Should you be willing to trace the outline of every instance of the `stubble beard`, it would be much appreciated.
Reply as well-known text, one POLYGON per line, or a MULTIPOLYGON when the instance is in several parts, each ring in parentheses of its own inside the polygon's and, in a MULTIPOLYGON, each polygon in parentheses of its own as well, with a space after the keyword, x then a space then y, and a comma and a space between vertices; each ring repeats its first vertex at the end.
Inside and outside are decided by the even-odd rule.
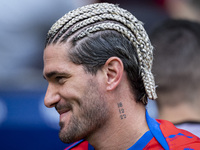
POLYGON ((62 142, 66 143, 70 143, 75 142, 82 139, 86 139, 105 124, 109 117, 108 105, 107 104, 105 100, 105 98, 103 94, 99 89, 98 87, 98 83, 96 83, 92 80, 90 80, 88 84, 88 87, 81 101, 80 106, 79 113, 80 111, 80 116, 76 116, 72 115, 67 126, 66 124, 65 126, 64 122, 60 122, 60 131, 59 136, 62 142))

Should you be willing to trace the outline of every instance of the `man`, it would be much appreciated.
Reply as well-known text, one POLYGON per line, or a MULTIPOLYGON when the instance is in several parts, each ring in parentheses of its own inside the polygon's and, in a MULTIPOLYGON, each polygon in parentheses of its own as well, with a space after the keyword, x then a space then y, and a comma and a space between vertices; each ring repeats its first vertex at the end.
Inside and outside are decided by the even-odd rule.
POLYGON ((54 24, 48 33, 46 45, 44 52, 44 76, 49 83, 44 102, 47 107, 55 107, 60 115, 60 131, 59 136, 62 141, 66 143, 77 142, 66 149, 88 149, 87 141, 97 150, 150 149, 148 148, 159 149, 176 149, 177 147, 186 148, 195 148, 200 145, 199 138, 185 131, 177 130, 171 123, 164 121, 157 121, 149 117, 145 107, 147 103, 147 97, 151 99, 156 99, 154 79, 151 70, 153 57, 151 44, 141 22, 136 19, 131 13, 115 5, 106 3, 98 3, 85 6, 72 11, 66 14, 54 24), (177 144, 181 141, 181 145, 177 144))
POLYGON ((171 19, 163 23, 158 27, 154 31, 151 36, 151 39, 155 47, 154 71, 155 73, 158 85, 157 92, 158 90, 158 102, 157 100, 159 114, 159 118, 168 120, 175 124, 179 127, 187 130, 200 137, 200 85, 200 58, 200 24, 195 22, 184 20, 175 20, 171 19))

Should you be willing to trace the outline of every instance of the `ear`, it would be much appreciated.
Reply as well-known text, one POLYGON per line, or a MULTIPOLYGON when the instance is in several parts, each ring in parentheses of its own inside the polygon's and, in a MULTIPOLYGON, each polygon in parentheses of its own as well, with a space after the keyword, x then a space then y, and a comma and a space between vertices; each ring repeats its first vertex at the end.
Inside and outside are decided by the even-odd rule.
POLYGON ((124 69, 124 68, 123 64, 120 58, 116 57, 110 57, 106 62, 104 65, 104 70, 106 74, 106 79, 107 85, 106 89, 110 91, 115 89, 119 84, 122 78, 123 73, 124 69))

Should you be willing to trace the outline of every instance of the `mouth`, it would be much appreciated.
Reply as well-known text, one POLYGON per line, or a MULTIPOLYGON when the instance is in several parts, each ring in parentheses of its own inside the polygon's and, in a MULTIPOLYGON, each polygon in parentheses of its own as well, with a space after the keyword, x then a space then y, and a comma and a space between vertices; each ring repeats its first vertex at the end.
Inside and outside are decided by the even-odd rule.
POLYGON ((69 119, 69 113, 72 109, 72 107, 68 102, 67 104, 61 105, 62 104, 57 104, 55 107, 56 111, 60 114, 60 123, 62 121, 66 122, 65 121, 69 119))
POLYGON ((68 112, 69 111, 71 110, 69 109, 64 109, 60 110, 57 110, 57 112, 61 115, 68 112))
POLYGON ((61 105, 62 104, 57 104, 55 107, 56 111, 61 115, 71 110, 72 108, 72 107, 68 102, 67 104, 61 105))
POLYGON ((60 122, 67 122, 65 121, 69 119, 69 115, 70 109, 66 109, 64 110, 58 110, 58 112, 60 115, 60 122))

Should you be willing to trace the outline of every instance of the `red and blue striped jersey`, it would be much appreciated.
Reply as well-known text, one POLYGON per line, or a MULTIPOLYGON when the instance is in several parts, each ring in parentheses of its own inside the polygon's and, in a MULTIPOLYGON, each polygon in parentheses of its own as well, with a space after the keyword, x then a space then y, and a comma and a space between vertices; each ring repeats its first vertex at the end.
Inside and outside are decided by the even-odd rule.
MULTIPOLYGON (((131 146, 128 150, 179 150, 200 150, 200 138, 187 131, 180 129, 176 128, 171 122, 164 120, 154 119, 149 116, 147 110, 146 112, 146 120, 150 130, 145 133, 135 144, 131 146)), ((77 142, 66 148, 65 150, 95 150, 92 146, 88 144, 88 142, 84 140, 81 140, 77 142)))

